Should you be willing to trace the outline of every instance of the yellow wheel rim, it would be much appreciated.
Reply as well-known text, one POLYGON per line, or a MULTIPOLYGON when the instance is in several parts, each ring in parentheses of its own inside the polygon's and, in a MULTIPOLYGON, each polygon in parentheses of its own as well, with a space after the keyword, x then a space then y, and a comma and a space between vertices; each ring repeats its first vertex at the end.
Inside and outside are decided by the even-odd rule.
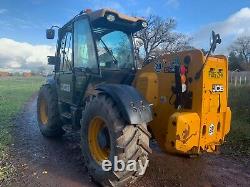
POLYGON ((108 130, 103 119, 100 117, 96 117, 92 120, 91 120, 88 131, 88 140, 90 151, 92 156, 98 164, 101 164, 103 160, 107 160, 109 156, 110 150, 110 140, 108 130))
POLYGON ((47 125, 48 121, 48 114, 47 103, 44 97, 41 98, 40 107, 40 114, 39 112, 40 116, 40 119, 43 125, 47 125))

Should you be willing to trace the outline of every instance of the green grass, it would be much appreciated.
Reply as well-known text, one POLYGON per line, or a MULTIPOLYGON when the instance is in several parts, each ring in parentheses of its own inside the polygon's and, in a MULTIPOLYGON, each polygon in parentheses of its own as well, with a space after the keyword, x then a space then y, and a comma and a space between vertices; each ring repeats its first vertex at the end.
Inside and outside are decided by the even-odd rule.
POLYGON ((8 152, 9 148, 12 143, 13 139, 12 138, 11 131, 13 127, 13 120, 16 115, 21 109, 25 102, 31 97, 33 93, 37 91, 43 82, 44 78, 40 77, 33 77, 29 78, 19 77, 8 77, 2 78, 0 77, 0 183, 11 170, 11 166, 6 163, 8 162, 1 162, 7 160, 8 156, 8 152))
POLYGON ((250 155, 250 87, 245 86, 243 87, 231 87, 229 91, 229 104, 231 108, 232 112, 232 118, 231 129, 229 134, 226 140, 228 140, 227 141, 223 148, 223 152, 229 155, 239 157, 237 156, 249 157, 250 155))

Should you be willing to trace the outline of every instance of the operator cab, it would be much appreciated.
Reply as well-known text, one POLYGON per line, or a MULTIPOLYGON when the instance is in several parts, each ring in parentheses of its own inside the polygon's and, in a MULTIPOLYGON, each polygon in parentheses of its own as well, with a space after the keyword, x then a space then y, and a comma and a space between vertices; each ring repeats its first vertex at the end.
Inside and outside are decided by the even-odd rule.
POLYGON ((93 31, 93 37, 95 41, 97 48, 98 62, 99 60, 99 67, 101 71, 102 78, 109 82, 126 84, 130 84, 134 77, 136 67, 134 59, 133 34, 135 32, 147 26, 146 22, 143 19, 131 17, 118 13, 112 10, 100 10, 89 14, 93 31))
MULTIPOLYGON (((61 87, 58 88, 58 91, 63 92, 61 100, 68 103, 76 103, 88 87, 88 80, 93 85, 104 82, 123 84, 131 84, 135 75, 136 67, 134 58, 133 33, 134 33, 148 26, 146 22, 143 18, 132 17, 122 14, 110 9, 103 9, 92 12, 90 9, 82 12, 76 16, 61 28, 58 29, 58 42, 56 55, 48 58, 49 64, 55 65, 55 72, 57 79, 60 79, 61 87)), ((53 27, 47 30, 46 34, 48 39, 53 39, 55 34, 53 27)))
POLYGON ((130 17, 126 15, 122 14, 110 9, 102 9, 88 14, 90 19, 92 28, 94 41, 96 45, 97 49, 97 53, 99 64, 100 70, 101 68, 103 74, 105 70, 121 70, 125 71, 128 70, 130 71, 135 69, 134 54, 133 40, 132 35, 139 30, 147 26, 146 21, 140 18, 130 17))

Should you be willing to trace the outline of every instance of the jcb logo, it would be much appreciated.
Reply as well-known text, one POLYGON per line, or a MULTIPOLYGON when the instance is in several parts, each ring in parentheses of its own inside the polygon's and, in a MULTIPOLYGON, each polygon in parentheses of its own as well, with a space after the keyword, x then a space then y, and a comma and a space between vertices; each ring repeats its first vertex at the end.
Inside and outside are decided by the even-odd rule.
POLYGON ((224 90, 223 85, 214 85, 216 84, 212 85, 212 91, 215 92, 223 92, 224 90))

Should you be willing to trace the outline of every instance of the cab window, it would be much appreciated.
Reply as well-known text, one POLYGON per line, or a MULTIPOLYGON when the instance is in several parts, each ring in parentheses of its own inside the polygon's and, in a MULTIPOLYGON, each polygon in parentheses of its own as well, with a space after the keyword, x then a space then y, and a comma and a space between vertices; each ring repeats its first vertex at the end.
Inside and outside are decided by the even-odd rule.
POLYGON ((89 23, 87 19, 79 19, 81 20, 77 20, 74 24, 74 61, 75 67, 85 68, 89 68, 93 72, 97 73, 98 71, 98 65, 97 61, 96 52, 93 40, 91 29, 89 23))
POLYGON ((65 32, 61 41, 60 48, 60 56, 61 60, 60 69, 62 71, 72 71, 73 65, 72 47, 72 32, 70 31, 66 32, 65 32))
POLYGON ((103 69, 129 69, 133 68, 134 64, 133 51, 132 40, 131 35, 126 33, 122 31, 117 31, 101 28, 95 29, 94 30, 97 39, 96 41, 98 50, 98 55, 100 66, 103 69))

